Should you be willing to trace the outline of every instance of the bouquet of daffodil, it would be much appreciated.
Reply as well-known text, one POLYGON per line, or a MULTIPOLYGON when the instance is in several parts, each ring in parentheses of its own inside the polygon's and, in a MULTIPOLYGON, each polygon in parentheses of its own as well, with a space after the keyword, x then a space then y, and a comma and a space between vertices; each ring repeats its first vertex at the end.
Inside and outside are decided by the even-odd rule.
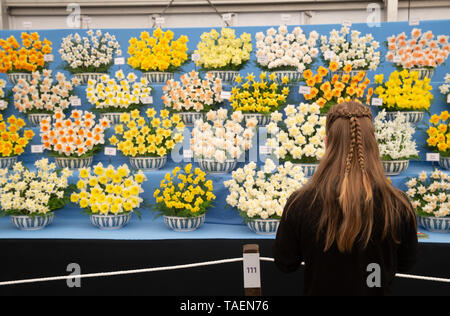
POLYGON ((263 167, 258 167, 255 162, 251 162, 243 167, 232 172, 232 179, 224 182, 230 193, 226 199, 227 204, 237 209, 242 218, 246 221, 254 219, 280 219, 285 205, 288 199, 293 192, 301 188, 307 181, 302 172, 301 167, 295 166, 291 163, 287 162, 283 165, 276 167, 272 160, 267 159, 263 167))
POLYGON ((251 148, 252 144, 252 139, 255 133, 256 119, 246 121, 246 127, 242 126, 244 118, 241 112, 233 112, 230 118, 226 109, 220 109, 216 111, 211 111, 206 114, 206 120, 197 120, 194 128, 192 132, 191 147, 194 157, 202 159, 213 159, 221 163, 228 159, 236 160, 247 150, 251 148))
POLYGON ((376 70, 380 62, 380 52, 376 50, 380 47, 379 42, 375 41, 371 33, 361 37, 361 32, 354 30, 350 31, 349 27, 343 26, 339 31, 334 29, 330 32, 330 36, 321 35, 321 44, 320 48, 325 62, 329 67, 331 62, 337 63, 339 69, 343 69, 347 64, 356 70, 376 70))
POLYGON ((45 149, 51 151, 52 155, 59 157, 75 157, 79 158, 90 157, 100 150, 105 141, 105 131, 110 125, 108 119, 100 119, 98 123, 95 121, 96 115, 87 111, 74 110, 67 118, 63 112, 58 111, 49 119, 42 119, 40 126, 40 132, 41 140, 45 149))
POLYGON ((187 48, 188 37, 183 35, 175 40, 173 31, 168 30, 164 32, 160 27, 153 31, 152 37, 147 31, 142 32, 139 39, 133 37, 129 41, 128 54, 131 56, 127 59, 130 66, 143 72, 151 71, 174 72, 183 65, 188 59, 187 48))
POLYGON ((324 140, 326 132, 325 133, 326 116, 320 116, 320 108, 316 103, 308 104, 302 103, 298 106, 290 105, 286 106, 284 110, 286 117, 283 121, 283 115, 279 112, 275 112, 271 114, 271 121, 267 127, 268 132, 270 135, 267 140, 267 146, 275 152, 276 157, 283 162, 288 161, 295 163, 317 163, 323 156, 325 152, 325 145, 324 140))
POLYGON ((450 91, 450 74, 447 73, 444 80, 446 82, 439 87, 441 93, 446 96, 447 103, 450 103, 449 99, 450 91))
POLYGON ((69 201, 69 194, 73 188, 68 182, 68 179, 73 173, 67 169, 57 170, 54 163, 48 163, 48 159, 43 158, 34 163, 36 170, 32 171, 23 166, 21 162, 16 162, 11 173, 8 169, 0 169, 0 195, 1 215, 21 215, 44 216, 56 210, 64 207, 69 201))
POLYGON ((5 99, 5 94, 4 89, 6 85, 6 81, 2 79, 0 79, 0 110, 5 110, 7 108, 8 104, 8 103, 5 99))
POLYGON ((423 33, 421 29, 414 28, 411 32, 411 37, 409 40, 404 32, 398 35, 393 35, 387 39, 388 51, 385 58, 395 63, 397 67, 405 69, 424 68, 433 69, 445 62, 450 52, 450 45, 448 41, 449 36, 445 35, 440 35, 435 38, 431 30, 423 33), (399 61, 394 61, 395 57, 400 57, 399 61))
POLYGON ((415 131, 413 124, 409 122, 406 115, 399 115, 393 120, 386 120, 386 111, 382 109, 374 119, 375 136, 377 140, 381 159, 386 161, 399 160, 407 160, 417 158, 419 158, 416 142, 412 139, 415 131))
POLYGON ((73 73, 105 73, 113 64, 113 60, 114 56, 121 56, 122 54, 119 43, 114 35, 112 35, 107 32, 103 34, 101 30, 88 30, 86 32, 87 36, 81 37, 78 33, 70 34, 62 40, 61 47, 59 51, 61 57, 67 64, 67 70, 73 73))
POLYGON ((158 118, 156 112, 152 107, 146 110, 146 117, 141 116, 138 110, 134 110, 130 113, 123 113, 120 118, 121 124, 115 125, 115 134, 110 139, 111 144, 116 145, 118 149, 126 156, 139 157, 163 157, 175 147, 175 145, 183 140, 183 134, 184 126, 179 116, 175 114, 171 116, 168 110, 161 110, 158 118))
MULTIPOLYGON (((311 88, 310 93, 304 94, 304 99, 312 103, 315 103, 320 106, 320 113, 327 113, 333 105, 352 100, 362 102, 366 89, 370 82, 364 71, 360 71, 357 75, 352 77, 350 73, 352 69, 351 65, 344 66, 344 74, 341 76, 337 74, 332 75, 331 80, 328 80, 327 75, 329 74, 329 70, 335 71, 338 67, 336 62, 330 62, 330 70, 321 66, 319 67, 316 75, 310 70, 303 71, 303 77, 307 86, 311 88)), ((373 93, 373 89, 369 87, 366 98, 366 103, 370 104, 370 99, 373 93)))
POLYGON ((228 28, 222 28, 219 34, 214 28, 210 32, 206 32, 201 35, 201 40, 198 44, 197 49, 193 52, 200 55, 200 59, 195 61, 196 66, 202 67, 203 70, 239 70, 243 68, 246 63, 250 58, 250 54, 252 50, 251 35, 247 33, 243 33, 240 37, 236 37, 235 30, 228 28))
POLYGON ((95 106, 95 112, 128 112, 137 108, 143 105, 143 100, 151 95, 152 88, 149 84, 147 79, 143 78, 139 81, 137 80, 137 76, 131 72, 126 77, 122 70, 116 71, 114 78, 106 74, 97 81, 90 79, 87 86, 86 95, 89 102, 95 106))
POLYGON ((79 179, 76 185, 79 190, 70 196, 71 202, 79 204, 81 208, 85 209, 85 213, 89 215, 116 215, 134 212, 139 215, 137 211, 143 201, 139 194, 144 192, 141 184, 146 180, 146 176, 140 171, 136 173, 131 172, 129 168, 126 164, 116 167, 111 165, 104 167, 101 162, 91 168, 84 168, 80 169, 79 179))
POLYGON ((235 78, 235 82, 239 84, 239 86, 233 87, 229 101, 234 111, 240 111, 243 113, 254 113, 269 114, 278 110, 286 104, 286 100, 290 90, 287 84, 289 81, 287 77, 283 77, 281 83, 276 83, 276 75, 272 73, 268 76, 266 72, 262 72, 259 77, 260 81, 256 81, 253 73, 248 75, 243 83, 243 79, 240 75, 235 78))
POLYGON ((198 168, 193 169, 191 164, 187 164, 184 169, 177 167, 171 172, 167 172, 160 184, 160 188, 154 191, 154 196, 156 200, 155 210, 161 214, 166 216, 193 217, 197 217, 205 214, 212 205, 212 201, 217 197, 213 193, 213 184, 211 180, 206 180, 206 173, 198 168))
POLYGON ((319 35, 316 31, 312 31, 307 38, 300 27, 295 27, 291 34, 289 33, 286 25, 280 25, 277 30, 273 28, 266 30, 266 36, 262 31, 255 34, 257 51, 256 55, 258 63, 263 70, 272 71, 291 70, 301 72, 311 67, 320 52, 316 46, 319 35))
POLYGON ((22 130, 27 124, 21 118, 17 118, 13 115, 4 120, 3 115, 0 114, 0 151, 1 157, 7 157, 21 155, 24 151, 24 149, 34 136, 34 132, 30 129, 22 130))
POLYGON ((412 201, 412 204, 419 216, 430 217, 428 216, 437 217, 450 217, 450 177, 445 171, 435 170, 429 175, 424 171, 421 172, 418 177, 410 179, 406 184, 409 189, 406 193, 412 201))
POLYGON ((24 79, 19 79, 17 83, 12 90, 14 93, 14 105, 20 112, 28 114, 35 113, 53 114, 57 111, 64 111, 71 105, 70 98, 74 95, 73 91, 74 87, 79 84, 78 79, 74 78, 72 80, 68 81, 63 73, 58 72, 55 76, 56 80, 52 79, 52 70, 43 70, 42 73, 38 72, 33 72, 31 82, 28 82, 24 79))
POLYGON ((0 39, 0 73, 27 72, 29 73, 42 70, 45 66, 44 55, 53 52, 51 47, 52 43, 45 38, 42 42, 38 33, 36 32, 30 34, 25 32, 21 32, 22 45, 21 46, 14 36, 11 36, 7 39, 0 39))
POLYGON ((383 82, 384 78, 383 74, 377 75, 375 77, 375 83, 378 85, 374 91, 379 97, 383 99, 383 106, 381 107, 389 111, 425 111, 429 109, 433 96, 431 92, 432 88, 430 84, 430 79, 426 77, 422 80, 419 80, 419 75, 417 71, 410 71, 406 70, 400 71, 395 71, 389 75, 389 81, 383 82))
POLYGON ((184 74, 180 77, 180 81, 176 81, 172 79, 167 81, 167 85, 163 87, 163 94, 162 99, 165 107, 175 112, 206 112, 214 108, 219 103, 223 101, 221 96, 222 88, 222 82, 220 78, 215 78, 213 74, 207 73, 204 80, 199 76, 199 72, 194 71, 184 74))
POLYGON ((440 156, 445 157, 450 157, 450 115, 448 111, 444 111, 439 115, 435 114, 431 116, 430 121, 431 125, 427 131, 428 136, 427 143, 429 147, 435 151, 439 152, 440 156))

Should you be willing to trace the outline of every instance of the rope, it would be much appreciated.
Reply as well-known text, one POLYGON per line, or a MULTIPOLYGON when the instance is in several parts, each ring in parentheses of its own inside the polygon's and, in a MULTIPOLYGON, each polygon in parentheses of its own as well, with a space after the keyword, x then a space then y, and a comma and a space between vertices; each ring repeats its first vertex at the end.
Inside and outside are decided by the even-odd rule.
MULTIPOLYGON (((238 258, 226 259, 219 260, 196 263, 163 267, 130 270, 126 270, 110 272, 97 273, 74 275, 68 275, 52 277, 47 277, 0 282, 0 286, 17 285, 17 284, 34 283, 63 280, 101 277, 105 277, 123 275, 163 271, 182 269, 199 267, 203 266, 223 264, 243 261, 242 257, 238 258)), ((450 283, 450 279, 404 274, 396 274, 396 277, 403 278, 439 282, 450 283)), ((270 262, 274 262, 274 258, 264 257, 260 257, 260 261, 270 262)), ((300 264, 304 265, 304 261, 300 264)))

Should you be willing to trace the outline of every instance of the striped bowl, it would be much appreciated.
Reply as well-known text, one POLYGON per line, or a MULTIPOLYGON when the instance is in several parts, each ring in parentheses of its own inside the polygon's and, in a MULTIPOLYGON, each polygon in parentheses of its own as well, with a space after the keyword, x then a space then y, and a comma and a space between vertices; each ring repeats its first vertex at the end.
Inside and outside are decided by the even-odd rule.
POLYGON ((218 71, 212 70, 214 71, 208 71, 207 74, 211 73, 214 77, 215 78, 219 78, 221 79, 223 83, 228 84, 234 83, 235 77, 239 75, 239 72, 237 71, 218 71))
POLYGON ((99 81, 102 75, 108 75, 105 73, 77 73, 73 75, 80 81, 80 85, 87 85, 88 81, 90 80, 99 81))
POLYGON ((18 163, 17 162, 18 157, 16 156, 13 156, 9 157, 0 157, 0 168, 4 169, 6 168, 10 168, 16 164, 14 163, 18 163))
POLYGON ((91 157, 82 158, 62 157, 55 157, 55 162, 58 168, 65 168, 74 169, 85 168, 90 167, 93 161, 93 156, 89 156, 91 157))
POLYGON ((51 117, 52 116, 48 114, 36 113, 29 113, 31 114, 27 114, 28 119, 32 126, 40 126, 41 121, 44 119, 50 119, 51 117))
POLYGON ((54 214, 53 213, 49 213, 43 216, 37 215, 33 217, 25 215, 20 215, 16 216, 14 215, 10 216, 11 221, 18 229, 23 230, 31 231, 35 230, 39 230, 52 223, 52 222, 54 218, 54 214))
POLYGON ((120 123, 120 118, 122 114, 123 113, 119 113, 115 112, 113 113, 101 113, 100 116, 101 119, 106 118, 108 119, 111 125, 121 124, 120 123))
POLYGON ((272 72, 276 75, 277 81, 281 82, 283 77, 288 77, 290 83, 291 82, 296 82, 300 81, 302 73, 301 73, 297 71, 274 71, 276 72, 272 72))
POLYGON ((9 81, 13 84, 17 84, 20 79, 24 79, 28 82, 30 82, 32 79, 32 74, 30 73, 8 73, 7 76, 9 81))
POLYGON ((313 175, 317 168, 319 164, 317 163, 293 163, 294 166, 300 166, 305 177, 310 177, 313 175))
POLYGON ((229 159, 222 163, 217 161, 213 159, 199 159, 199 161, 198 161, 200 169, 204 171, 209 173, 222 174, 228 173, 235 169, 237 162, 235 159, 229 159))
POLYGON ((103 230, 112 230, 119 229, 123 227, 129 222, 131 217, 131 213, 126 213, 122 214, 114 215, 110 214, 104 215, 99 215, 95 214, 90 216, 91 223, 95 226, 103 230))
POLYGON ((162 168, 166 164, 167 160, 167 156, 162 156, 164 157, 129 157, 131 166, 135 169, 140 170, 156 170, 162 168))
POLYGON ((428 231, 432 232, 445 233, 450 233, 450 217, 429 217, 417 216, 418 222, 418 224, 428 231))
POLYGON ((434 69, 418 68, 416 69, 410 69, 410 71, 417 71, 419 74, 419 80, 423 80, 426 77, 428 77, 430 80, 434 73, 434 69))
POLYGON ((439 166, 444 169, 449 170, 450 168, 450 157, 440 157, 439 162, 439 166))
POLYGON ((270 121, 270 115, 267 115, 259 113, 245 113, 243 114, 244 118, 244 122, 245 122, 249 119, 257 118, 257 126, 260 127, 268 125, 270 121))
POLYGON ((180 117, 185 126, 194 126, 195 122, 200 119, 202 119, 204 118, 204 114, 203 113, 195 112, 179 112, 181 113, 177 113, 180 117))
MULTIPOLYGON (((352 77, 353 77, 357 75, 358 75, 361 70, 355 69, 356 70, 351 70, 351 71, 347 73, 343 70, 338 70, 334 72, 330 72, 331 75, 337 74, 338 75, 341 77, 345 74, 349 74, 351 78, 352 77)), ((362 70, 365 72, 367 71, 362 70)))
POLYGON ((174 73, 168 72, 145 72, 144 74, 143 72, 143 77, 147 79, 149 83, 165 83, 169 80, 174 79, 174 73))
POLYGON ((392 112, 386 112, 386 120, 395 120, 397 116, 399 113, 407 115, 407 118, 408 122, 412 123, 416 123, 420 122, 423 118, 424 116, 424 112, 422 111, 407 111, 403 112, 396 111, 392 112))
POLYGON ((395 160, 391 161, 382 161, 382 163, 385 173, 385 175, 390 176, 394 176, 399 175, 399 174, 407 169, 409 165, 409 160, 395 160))
POLYGON ((267 235, 271 235, 276 233, 280 222, 278 219, 254 219, 248 222, 247 223, 247 224, 251 231, 255 232, 256 234, 267 235))
POLYGON ((164 222, 168 227, 177 232, 187 232, 196 230, 199 226, 203 224, 205 220, 205 214, 204 214, 197 217, 187 217, 165 216, 164 214, 164 222))

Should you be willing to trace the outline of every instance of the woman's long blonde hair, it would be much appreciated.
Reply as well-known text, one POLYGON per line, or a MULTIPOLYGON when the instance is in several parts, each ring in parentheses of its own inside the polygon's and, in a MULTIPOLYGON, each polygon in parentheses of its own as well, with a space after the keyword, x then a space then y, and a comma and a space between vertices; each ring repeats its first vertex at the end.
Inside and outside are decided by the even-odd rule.
POLYGON ((381 212, 381 218, 384 218, 383 239, 390 235, 395 242, 399 242, 399 225, 405 214, 413 216, 415 221, 415 215, 408 198, 392 185, 386 177, 382 165, 372 122, 372 113, 368 107, 354 101, 350 101, 332 107, 327 116, 326 128, 327 142, 326 151, 316 171, 306 186, 297 193, 286 207, 286 211, 295 206, 295 201, 307 191, 314 192, 314 202, 319 198, 322 202, 322 212, 319 219, 317 237, 324 236, 325 246, 324 251, 327 251, 335 242, 340 252, 350 252, 357 241, 362 248, 367 247, 374 229, 374 212, 381 212), (375 209, 374 202, 375 192, 381 200, 380 208, 375 209))

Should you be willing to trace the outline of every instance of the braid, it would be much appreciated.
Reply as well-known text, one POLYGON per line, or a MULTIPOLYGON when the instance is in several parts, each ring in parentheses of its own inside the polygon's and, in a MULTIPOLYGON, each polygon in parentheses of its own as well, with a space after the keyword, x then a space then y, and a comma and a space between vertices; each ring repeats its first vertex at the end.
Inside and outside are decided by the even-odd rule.
POLYGON ((357 151, 358 161, 361 169, 364 174, 365 172, 365 161, 363 147, 361 131, 361 128, 359 120, 355 119, 356 131, 355 130, 356 136, 356 141, 357 151))
POLYGON ((354 153, 354 149, 357 142, 356 137, 356 121, 357 121, 356 117, 352 117, 350 120, 350 133, 351 139, 350 148, 347 157, 346 161, 345 174, 349 174, 351 166, 351 163, 353 159, 354 153))

